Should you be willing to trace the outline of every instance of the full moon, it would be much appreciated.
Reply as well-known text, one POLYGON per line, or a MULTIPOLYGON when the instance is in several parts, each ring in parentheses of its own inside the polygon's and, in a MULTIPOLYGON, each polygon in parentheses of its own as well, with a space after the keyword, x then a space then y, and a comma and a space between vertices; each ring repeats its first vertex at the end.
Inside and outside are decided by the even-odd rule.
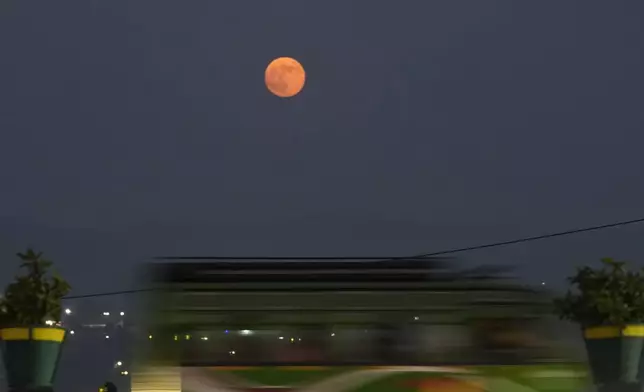
POLYGON ((287 57, 281 57, 272 61, 267 67, 265 71, 265 83, 268 90, 278 97, 286 98, 296 96, 303 88, 305 83, 306 75, 304 68, 297 60, 287 57))

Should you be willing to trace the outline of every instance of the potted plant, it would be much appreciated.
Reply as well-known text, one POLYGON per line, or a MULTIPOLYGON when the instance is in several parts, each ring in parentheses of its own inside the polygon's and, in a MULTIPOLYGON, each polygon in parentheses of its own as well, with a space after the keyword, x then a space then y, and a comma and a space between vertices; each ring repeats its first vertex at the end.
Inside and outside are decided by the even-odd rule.
POLYGON ((564 296, 555 300, 555 305, 560 318, 572 321, 580 325, 583 332, 590 368, 596 384, 607 386, 612 385, 612 389, 620 390, 616 385, 636 385, 644 381, 644 362, 643 358, 644 338, 644 274, 640 271, 627 270, 625 263, 606 258, 601 260, 602 264, 599 268, 584 267, 579 269, 576 274, 568 278, 571 288, 564 296))
POLYGON ((117 392, 118 390, 115 384, 109 381, 99 388, 99 392, 117 392))
POLYGON ((29 249, 24 253, 17 254, 21 261, 21 267, 26 273, 16 276, 15 281, 7 286, 3 296, 0 300, 0 328, 1 346, 7 381, 11 391, 30 391, 51 390, 65 336, 65 330, 59 326, 61 317, 62 299, 70 290, 69 284, 58 276, 50 272, 52 262, 42 258, 42 253, 29 249))

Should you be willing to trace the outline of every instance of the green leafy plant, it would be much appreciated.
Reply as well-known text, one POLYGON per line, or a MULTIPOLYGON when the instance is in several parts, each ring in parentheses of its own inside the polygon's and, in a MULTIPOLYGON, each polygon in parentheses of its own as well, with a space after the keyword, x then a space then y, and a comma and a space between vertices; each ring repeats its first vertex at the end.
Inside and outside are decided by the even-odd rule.
POLYGON ((571 288, 564 296, 555 300, 555 306, 560 318, 576 322, 584 327, 606 325, 622 326, 626 324, 644 323, 644 275, 642 271, 631 271, 626 268, 626 263, 604 257, 600 268, 593 268, 586 266, 579 269, 575 275, 568 278, 571 288))
POLYGON ((115 384, 114 383, 107 381, 103 386, 99 388, 99 392, 117 392, 118 390, 115 384))
POLYGON ((62 310, 62 298, 70 292, 70 285, 63 279, 56 274, 51 272, 52 262, 43 258, 41 252, 36 252, 31 248, 24 253, 17 254, 21 261, 20 268, 26 270, 26 274, 16 276, 15 281, 7 286, 3 297, 0 301, 0 323, 4 326, 29 325, 45 325, 49 323, 56 323, 60 321, 62 310))

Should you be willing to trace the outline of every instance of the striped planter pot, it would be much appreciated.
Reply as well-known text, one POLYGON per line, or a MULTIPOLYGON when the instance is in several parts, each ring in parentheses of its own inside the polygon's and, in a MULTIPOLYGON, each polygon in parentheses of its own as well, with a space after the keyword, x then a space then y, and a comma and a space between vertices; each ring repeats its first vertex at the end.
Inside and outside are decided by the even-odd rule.
POLYGON ((0 329, 0 337, 1 347, 6 373, 7 383, 11 391, 46 391, 52 389, 66 333, 65 329, 56 327, 36 326, 28 327, 13 327, 0 329))
POLYGON ((622 327, 612 326, 602 326, 586 328, 583 332, 589 363, 594 381, 598 386, 607 386, 617 384, 638 384, 644 381, 644 324, 635 324, 622 327))

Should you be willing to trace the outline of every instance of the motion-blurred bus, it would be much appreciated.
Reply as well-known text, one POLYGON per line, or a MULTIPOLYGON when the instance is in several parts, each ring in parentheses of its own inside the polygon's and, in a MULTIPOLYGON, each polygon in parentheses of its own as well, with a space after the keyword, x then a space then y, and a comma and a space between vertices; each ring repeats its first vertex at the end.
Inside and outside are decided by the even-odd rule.
POLYGON ((253 259, 218 260, 200 261, 177 260, 148 265, 147 274, 155 288, 145 302, 147 329, 137 347, 137 367, 132 375, 132 392, 208 392, 268 390, 326 392, 481 391, 506 392, 553 391, 580 391, 586 382, 584 367, 553 339, 549 299, 543 292, 518 285, 498 272, 487 269, 455 270, 452 261, 429 259, 362 260, 282 259, 261 260, 253 259))

